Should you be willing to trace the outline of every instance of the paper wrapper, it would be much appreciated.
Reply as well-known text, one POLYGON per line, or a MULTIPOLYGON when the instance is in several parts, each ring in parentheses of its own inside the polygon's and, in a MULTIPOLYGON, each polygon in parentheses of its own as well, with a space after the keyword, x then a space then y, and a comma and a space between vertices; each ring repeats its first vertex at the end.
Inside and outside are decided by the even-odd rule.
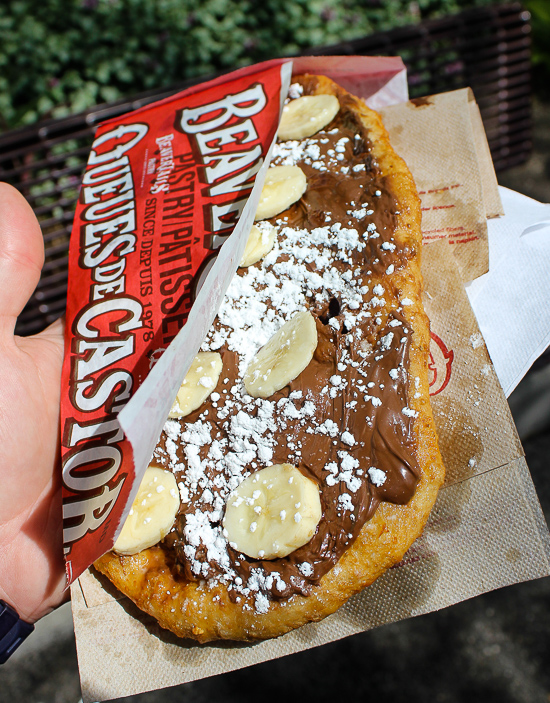
POLYGON ((502 387, 508 397, 535 361, 550 344, 550 248, 550 204, 540 203, 516 192, 500 187, 499 189, 505 210, 505 217, 489 221, 489 238, 491 266, 488 273, 467 285, 468 296, 483 334, 502 387), (506 310, 506 317, 504 325, 501 310, 506 310))
POLYGON ((282 105, 288 91, 291 63, 275 60, 210 82, 98 127, 80 192, 70 244, 66 334, 61 397, 64 556, 69 584, 113 545, 128 513, 176 393, 211 324, 244 251, 273 146, 282 105))
POLYGON ((414 100, 406 104, 381 109, 385 125, 390 133, 393 147, 406 161, 413 174, 422 202, 422 229, 424 242, 428 243, 442 239, 449 244, 458 262, 463 280, 470 281, 487 272, 489 267, 488 252, 487 219, 503 214, 494 171, 478 107, 469 88, 414 100))
POLYGON ((493 589, 550 574, 550 543, 545 523, 509 410, 486 350, 462 284, 457 266, 446 245, 439 242, 424 249, 425 305, 433 325, 433 374, 448 380, 431 399, 448 475, 422 537, 417 540, 402 562, 324 621, 306 626, 277 639, 255 644, 198 645, 173 637, 119 594, 105 579, 90 572, 81 577, 72 594, 79 662, 84 701, 109 699, 218 674, 310 648, 393 621, 437 610, 493 589))
MULTIPOLYGON (((104 700, 169 686, 232 670, 329 642, 382 624, 436 610, 492 589, 550 574, 550 540, 509 411, 466 296, 462 282, 487 270, 486 216, 499 214, 500 203, 478 115, 468 90, 428 99, 421 105, 402 104, 383 110, 393 144, 410 166, 423 197, 426 240, 443 239, 424 248, 425 304, 432 323, 431 388, 434 413, 448 476, 422 537, 414 544, 402 562, 324 621, 303 627, 277 639, 250 645, 229 643, 202 645, 179 639, 163 630, 94 572, 85 572, 71 590, 84 701, 104 700), (473 232, 457 239, 459 232, 473 232)), ((317 58, 314 70, 328 74, 339 61, 317 58)), ((154 371, 170 375, 169 362, 156 365, 154 371)), ((350 78, 360 85, 360 70, 350 78)), ((342 65, 348 71, 349 58, 342 65)))

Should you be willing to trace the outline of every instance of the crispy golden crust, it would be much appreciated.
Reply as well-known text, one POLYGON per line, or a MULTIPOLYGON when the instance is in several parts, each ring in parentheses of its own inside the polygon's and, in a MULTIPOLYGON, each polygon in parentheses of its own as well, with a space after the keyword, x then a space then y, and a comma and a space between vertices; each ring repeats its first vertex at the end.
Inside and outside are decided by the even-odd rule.
POLYGON ((332 613, 351 596, 370 584, 392 565, 399 561, 422 531, 444 478, 444 469, 439 451, 430 404, 427 366, 429 346, 429 323, 421 303, 422 283, 420 270, 421 220, 420 203, 412 177, 404 161, 392 151, 387 133, 378 114, 367 108, 363 103, 323 76, 303 76, 293 79, 303 84, 307 94, 331 93, 337 96, 343 109, 355 112, 368 129, 373 153, 390 190, 396 199, 399 212, 394 240, 415 253, 406 267, 393 277, 400 299, 407 297, 414 303, 404 307, 404 315, 414 333, 409 353, 410 371, 409 405, 418 413, 414 425, 418 446, 417 457, 421 472, 421 478, 413 498, 407 505, 381 504, 371 520, 364 525, 358 538, 308 597, 296 595, 285 601, 271 601, 267 613, 257 613, 251 601, 236 603, 230 600, 226 587, 220 585, 210 588, 203 584, 187 581, 179 575, 168 552, 157 546, 133 556, 121 557, 108 553, 95 562, 95 566, 140 608, 157 619, 161 626, 182 637, 189 637, 201 642, 222 639, 250 641, 278 636, 308 622, 319 620, 332 613))

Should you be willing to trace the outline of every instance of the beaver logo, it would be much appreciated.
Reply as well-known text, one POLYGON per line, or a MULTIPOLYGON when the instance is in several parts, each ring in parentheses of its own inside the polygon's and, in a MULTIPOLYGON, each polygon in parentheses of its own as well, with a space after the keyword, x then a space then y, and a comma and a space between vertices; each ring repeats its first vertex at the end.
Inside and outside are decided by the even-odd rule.
POLYGON ((433 332, 431 332, 430 350, 428 367, 430 396, 436 395, 445 389, 449 382, 451 377, 452 365, 454 357, 454 352, 448 349, 440 337, 433 332))

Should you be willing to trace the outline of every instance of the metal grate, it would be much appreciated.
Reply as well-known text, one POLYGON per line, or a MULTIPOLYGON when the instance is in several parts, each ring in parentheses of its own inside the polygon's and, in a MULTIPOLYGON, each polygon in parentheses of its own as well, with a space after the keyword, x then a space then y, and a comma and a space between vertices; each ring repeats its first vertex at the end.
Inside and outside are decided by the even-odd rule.
POLYGON ((530 14, 519 3, 470 10, 460 14, 356 40, 340 45, 316 49, 311 54, 333 54, 400 55, 407 66, 410 97, 413 98, 469 86, 473 89, 484 123, 496 171, 503 171, 524 162, 530 156, 532 123, 530 96, 530 14))
MULTIPOLYGON (((471 86, 480 108, 497 172, 524 163, 531 150, 530 66, 530 36, 529 15, 519 3, 470 10, 456 15, 378 34, 333 46, 318 48, 304 53, 322 55, 401 55, 407 67, 410 95, 416 97, 471 86)), ((141 94, 135 98, 97 107, 80 114, 63 119, 44 121, 33 126, 0 135, 0 179, 17 187, 29 201, 41 223, 46 249, 46 260, 38 287, 18 320, 16 331, 25 336, 39 331, 64 312, 67 286, 68 245, 75 205, 83 172, 96 126, 101 121, 130 111, 211 77, 201 76, 171 88, 141 94)))

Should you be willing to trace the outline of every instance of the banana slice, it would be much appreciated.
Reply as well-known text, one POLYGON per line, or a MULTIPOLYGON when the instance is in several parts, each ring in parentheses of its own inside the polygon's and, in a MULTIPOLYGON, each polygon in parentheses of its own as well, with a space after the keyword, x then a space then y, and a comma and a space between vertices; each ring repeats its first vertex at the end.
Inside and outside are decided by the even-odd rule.
POLYGON ((276 332, 271 338, 257 353, 248 366, 243 380, 247 393, 254 397, 267 398, 284 387, 298 376, 309 364, 317 346, 317 332, 315 320, 309 312, 304 311, 297 313, 276 332))
POLYGON ((226 537, 231 546, 250 557, 255 558, 272 559, 286 556, 309 541, 314 534, 322 514, 321 504, 318 486, 314 481, 306 477, 293 465, 284 463, 267 467, 247 477, 230 495, 227 502, 223 525, 226 537))
POLYGON ((283 109, 278 132, 278 139, 282 141, 291 140, 299 140, 313 135, 331 122, 339 111, 340 107, 338 99, 334 95, 322 94, 320 95, 304 96, 289 102, 283 109))
POLYGON ((132 555, 156 544, 164 538, 173 525, 180 503, 180 497, 175 477, 171 472, 154 466, 149 466, 146 470, 129 514, 120 534, 113 547, 114 552, 123 555, 132 555))
POLYGON ((221 355, 216 352, 199 352, 193 361, 191 366, 183 381, 169 414, 169 418, 174 419, 183 417, 200 407, 216 387, 223 365, 221 355))
POLYGON ((255 218, 256 221, 271 218, 284 211, 300 198, 306 190, 307 184, 306 176, 299 166, 275 166, 268 169, 255 218))
POLYGON ((252 225, 250 233, 240 265, 242 267, 247 267, 257 262, 270 252, 273 247, 275 242, 276 228, 268 222, 262 222, 257 225, 252 225))

